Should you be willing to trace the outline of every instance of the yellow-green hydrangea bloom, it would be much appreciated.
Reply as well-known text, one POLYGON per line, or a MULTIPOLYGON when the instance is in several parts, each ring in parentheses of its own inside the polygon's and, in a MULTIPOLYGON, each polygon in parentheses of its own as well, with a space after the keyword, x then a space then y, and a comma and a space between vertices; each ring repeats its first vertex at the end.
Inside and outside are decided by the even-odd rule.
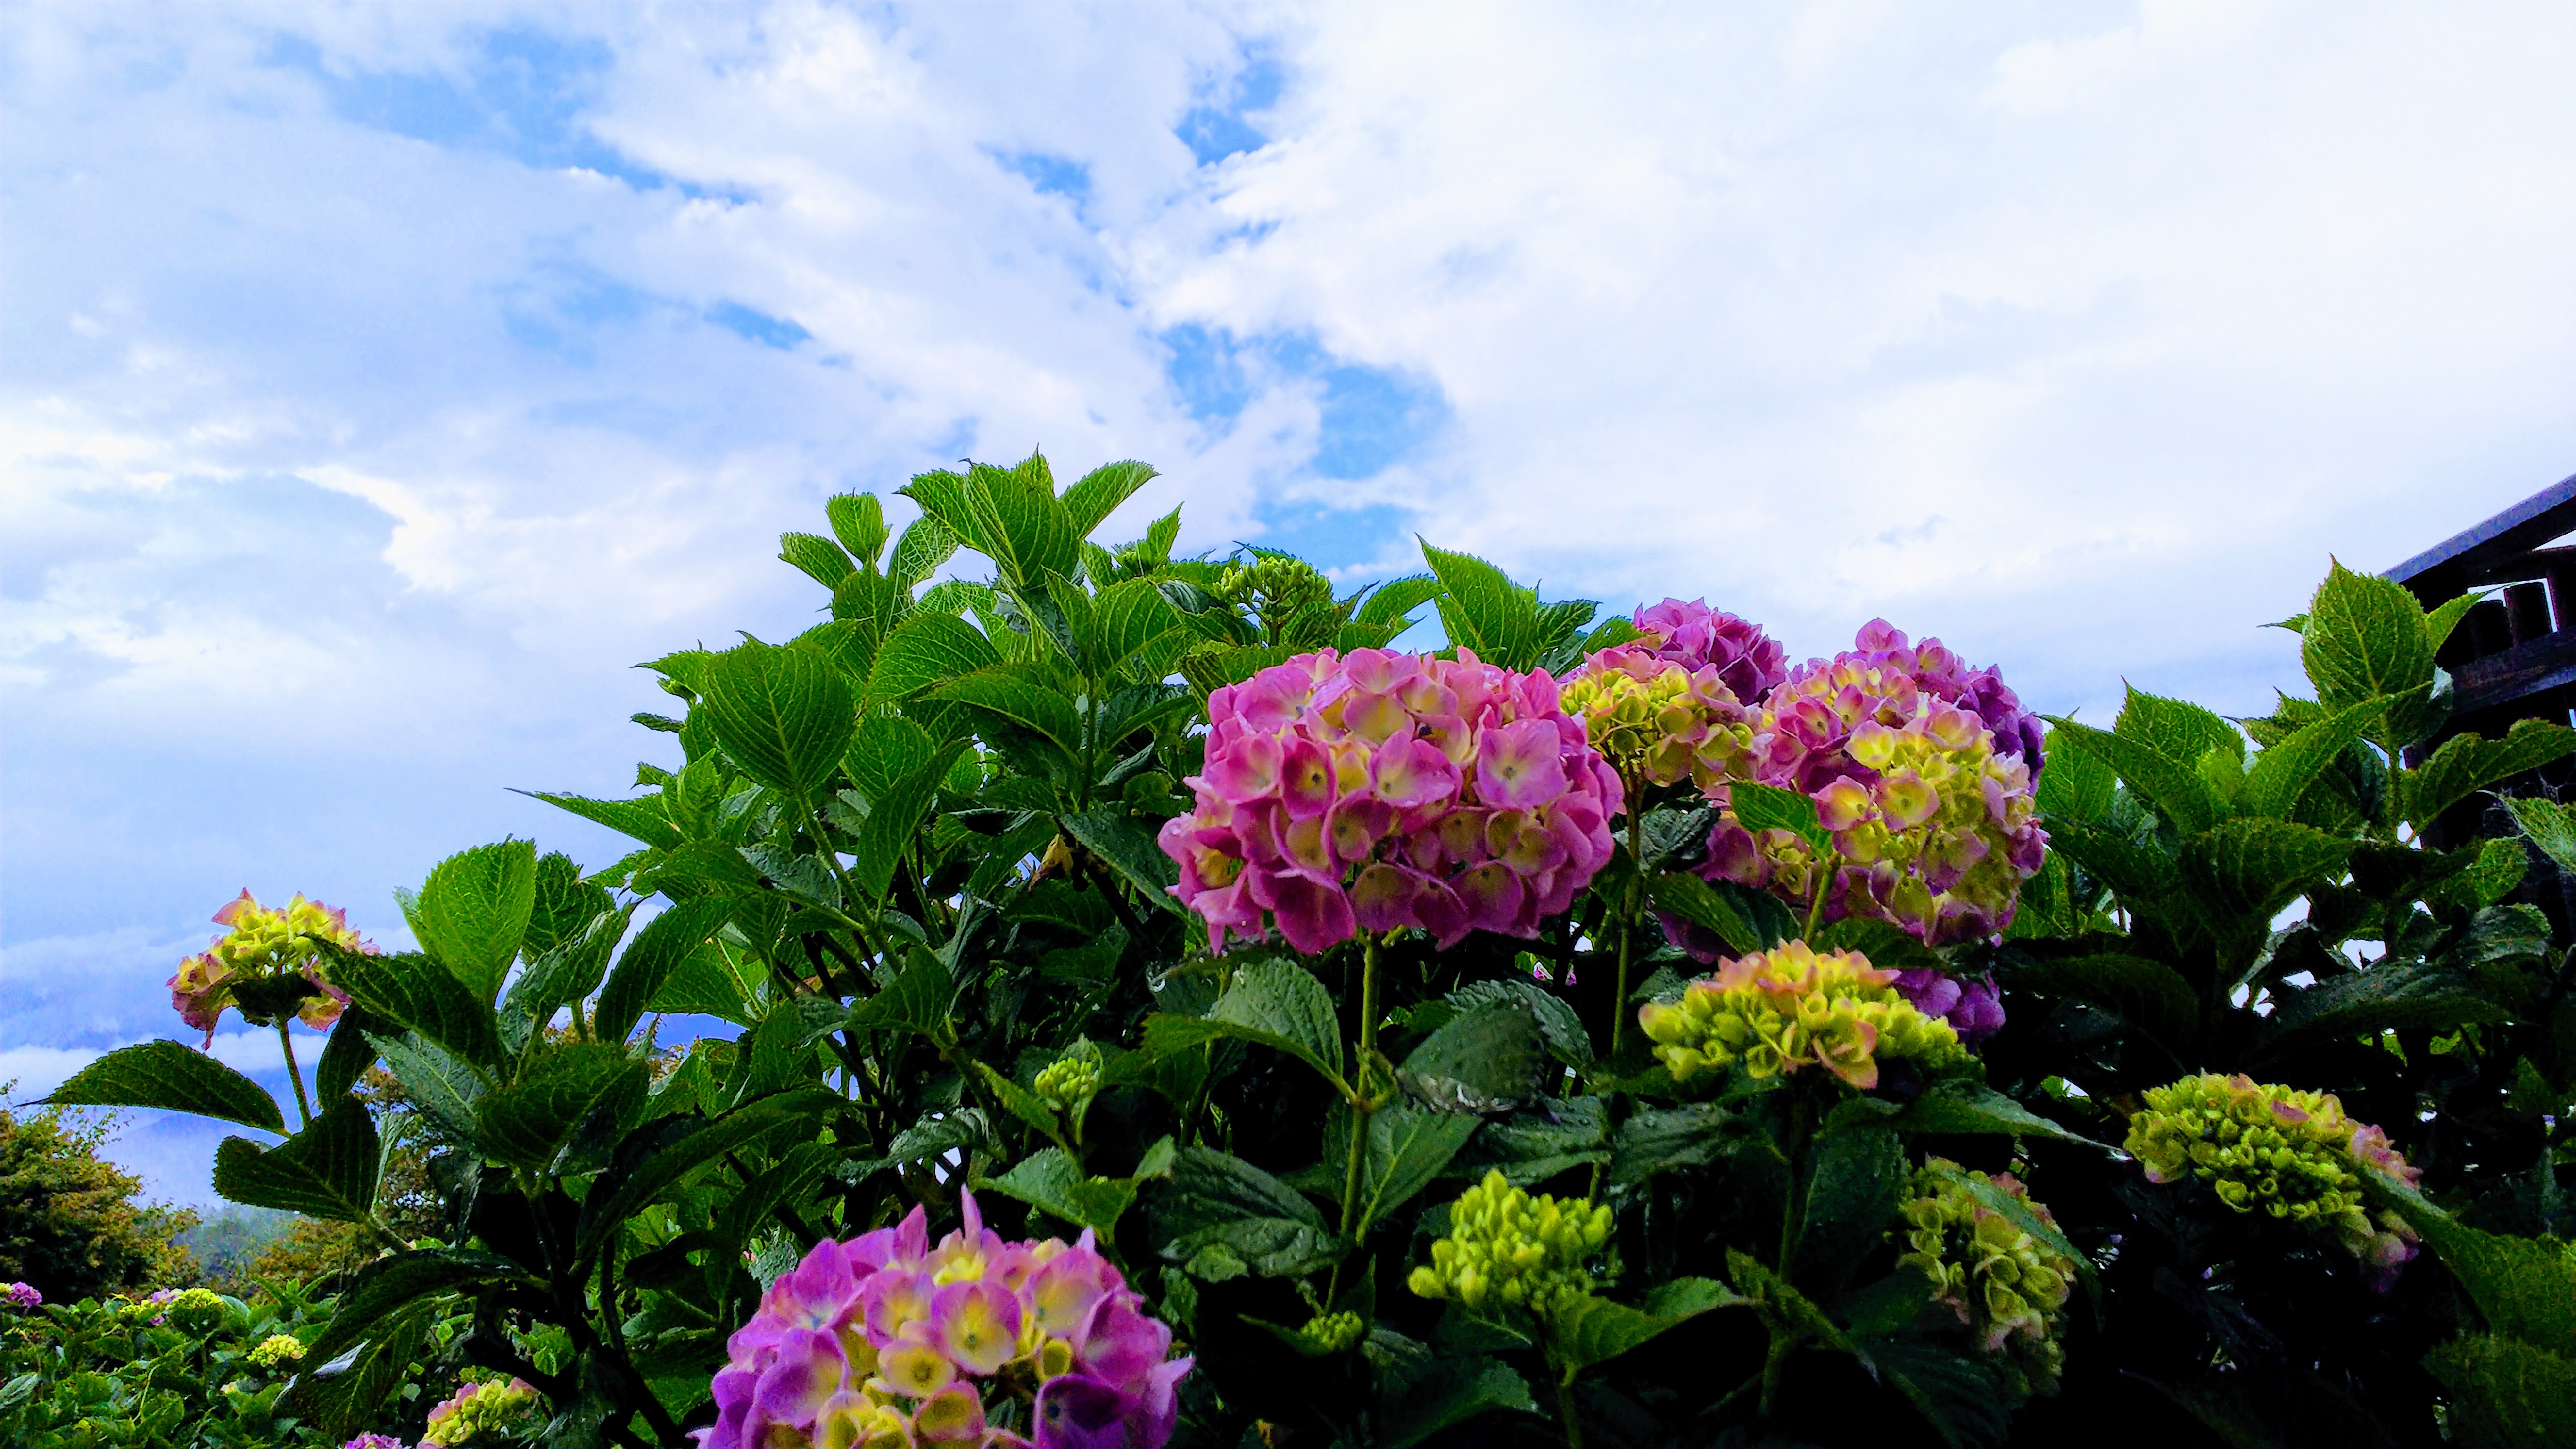
MULTIPOLYGON (((1898 1262, 1919 1268, 1935 1282, 1935 1299, 1951 1307, 1974 1334, 1980 1351, 1998 1362, 2016 1398, 2054 1393, 2063 1359, 2059 1338, 2076 1269, 2073 1261, 2027 1233, 2004 1214, 1985 1206, 1971 1191, 1941 1169, 1956 1170, 1956 1164, 1933 1158, 1913 1179, 1912 1194, 1901 1209, 1907 1251, 1898 1262)), ((2011 1174, 1967 1173, 2019 1202, 2043 1223, 2054 1225, 2050 1215, 2011 1174)))
POLYGON ((281 1366, 299 1362, 304 1355, 304 1345, 291 1334, 271 1334, 250 1350, 247 1356, 251 1363, 263 1369, 275 1369, 281 1366))
POLYGON ((1900 972, 1874 967, 1857 951, 1816 952, 1801 940, 1722 963, 1717 974, 1691 982, 1678 1001, 1642 1006, 1638 1017, 1658 1056, 1680 1082, 1723 1071, 1740 1061, 1756 1080, 1818 1064, 1849 1085, 1864 1090, 1877 1086, 1881 1061, 1906 1058, 1935 1074, 1967 1070, 1970 1060, 1950 1022, 1918 1011, 1895 986, 1900 972))
POLYGON ((1560 688, 1563 712, 1583 722, 1589 743, 1628 780, 1668 785, 1690 780, 1704 790, 1749 773, 1755 741, 1755 713, 1728 690, 1716 665, 1705 665, 1695 671, 1640 647, 1613 647, 1595 652, 1560 688))
POLYGON ((1067 1056, 1039 1071, 1033 1083, 1034 1094, 1059 1111, 1066 1111, 1095 1094, 1098 1090, 1099 1070, 1095 1062, 1076 1056, 1067 1056))
POLYGON ((1299 1338, 1320 1353, 1338 1353, 1357 1343, 1363 1334, 1365 1326, 1358 1313, 1345 1311, 1315 1316, 1299 1330, 1299 1338))
POLYGON ((1455 1299, 1470 1309, 1527 1308, 1544 1317, 1563 1304, 1590 1293, 1600 1282, 1589 1266, 1607 1244, 1612 1219, 1609 1208, 1578 1197, 1561 1203, 1550 1195, 1532 1196, 1493 1171, 1452 1205, 1449 1235, 1432 1243, 1432 1264, 1414 1269, 1407 1281, 1412 1293, 1429 1299, 1455 1299))
POLYGON ((424 1446, 456 1446, 478 1441, 488 1442, 529 1427, 538 1410, 541 1396, 533 1386, 517 1378, 506 1381, 468 1381, 461 1384, 452 1396, 431 1409, 420 1443, 424 1446))
POLYGON ((2395 1214, 2383 1213, 2375 1221, 2367 1210, 2359 1170, 2366 1166, 2413 1186, 2422 1172, 2404 1162, 2379 1127, 2349 1119, 2336 1096, 2255 1082, 2243 1075, 2202 1074, 2149 1090, 2123 1144, 2156 1183, 2196 1178, 2237 1212, 2257 1211, 2330 1234, 2362 1263, 2375 1286, 2385 1287, 2416 1250, 2416 1233, 2395 1214))

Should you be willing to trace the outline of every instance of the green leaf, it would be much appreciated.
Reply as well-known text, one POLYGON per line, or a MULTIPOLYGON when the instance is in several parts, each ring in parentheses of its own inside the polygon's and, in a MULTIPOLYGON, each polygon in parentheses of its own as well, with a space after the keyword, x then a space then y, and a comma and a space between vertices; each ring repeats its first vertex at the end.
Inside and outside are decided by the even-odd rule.
POLYGON ((818 803, 854 732, 856 700, 850 682, 820 653, 803 647, 775 647, 749 641, 717 656, 705 674, 706 688, 699 703, 727 755, 753 779, 806 806, 818 803))
POLYGON ((927 580, 938 567, 958 551, 962 538, 938 519, 922 517, 906 528, 898 539, 886 569, 887 575, 909 588, 927 580))
POLYGON ((1659 1285, 1641 1307, 1632 1307, 1595 1296, 1581 1297, 1557 1312, 1549 1324, 1549 1341, 1555 1360, 1578 1371, 1623 1355, 1684 1322, 1710 1310, 1752 1302, 1714 1280, 1684 1276, 1659 1285))
POLYGON ((2479 990, 2473 978, 2443 965, 2377 965, 2302 989, 2274 986, 2275 1008, 2266 1024, 2265 1040, 2276 1044, 2290 1037, 2376 1035, 2385 1030, 2411 1028, 2446 1029, 2470 1022, 2503 1020, 2506 1008, 2479 990))
POLYGON ((2204 908, 2221 917, 2256 918, 2264 925, 2299 894, 2341 871, 2353 843, 2305 826, 2269 819, 2230 820, 2188 841, 2180 860, 2182 876, 2204 908))
POLYGON ((1623 1186, 1641 1182, 1658 1173, 1706 1166, 1754 1140, 1753 1130, 1723 1104, 1705 1101, 1674 1108, 1638 1111, 1621 1123, 1615 1136, 1608 1177, 1612 1184, 1623 1186))
MULTIPOLYGON (((2141 844, 2115 832, 2067 820, 2051 819, 2048 823, 2050 852, 2071 860, 2134 905, 2152 903, 2172 892, 2180 882, 2179 869, 2172 857, 2156 843, 2141 844)), ((2053 772, 2058 762, 2053 759, 2048 766, 2053 772)))
MULTIPOLYGON (((2239 801, 2242 814, 2286 819, 2301 797, 2350 745, 2356 742, 2385 714, 2386 700, 2372 699, 2350 706, 2293 733, 2260 753, 2247 773, 2239 801)), ((2569 731, 2570 741, 2576 741, 2576 731, 2569 731)))
POLYGON ((1468 1358, 1449 1357, 1436 1360, 1420 1375, 1398 1386, 1390 1385, 1378 1419, 1376 1442, 1382 1449, 1409 1449, 1439 1433, 1495 1409, 1534 1415, 1539 1409, 1522 1377, 1501 1359, 1480 1356, 1468 1358))
POLYGON ((1048 1147, 1023 1160, 1001 1177, 978 1182, 978 1186, 992 1188, 1079 1227, 1093 1228, 1104 1241, 1113 1238, 1118 1220, 1134 1201, 1139 1187, 1134 1179, 1086 1176, 1074 1159, 1060 1149, 1048 1147))
POLYGON ((2353 573, 2336 561, 2314 597, 2302 638, 2302 662, 2320 700, 2331 710, 2377 697, 2401 695, 2433 681, 2434 647, 2421 605, 2403 585, 2377 576, 2353 573))
POLYGON ((1004 665, 952 680, 933 691, 933 698, 971 706, 1046 738, 1070 755, 1080 755, 1084 736, 1074 701, 1060 691, 1035 683, 1004 665))
POLYGON ((1442 550, 1418 539, 1424 557, 1445 592, 1436 597, 1442 623, 1452 645, 1472 649, 1481 659, 1508 669, 1527 669, 1536 663, 1538 611, 1534 593, 1516 586, 1500 568, 1476 556, 1442 550))
POLYGON ((368 1321, 366 1345, 346 1367, 334 1372, 330 1363, 297 1376, 288 1397, 311 1418, 327 1440, 337 1440, 375 1424, 386 1401, 424 1358, 433 1315, 432 1305, 422 1304, 396 1312, 392 1318, 368 1321))
POLYGON ((1444 592, 1444 587, 1436 577, 1424 574, 1398 577, 1379 584, 1361 603, 1353 615, 1353 622, 1376 626, 1393 626, 1402 624, 1420 606, 1437 598, 1444 592))
POLYGON ((2170 757, 2139 739, 2094 728, 2051 716, 2050 743, 2062 753, 2050 760, 2052 769, 2068 754, 2088 754, 2110 768, 2137 794, 2190 835, 2209 829, 2226 814, 2222 802, 2190 763, 2170 757))
POLYGON ((838 544, 830 539, 801 532, 786 532, 781 535, 779 558, 797 568, 829 590, 854 573, 854 563, 838 544))
POLYGON ((2449 1399, 2445 1424, 2450 1440, 2466 1449, 2560 1449, 2576 1442, 2576 1359, 2501 1335, 2469 1335, 2434 1348, 2423 1363, 2442 1384, 2449 1399))
POLYGON ((367 1070, 375 1064, 378 1054, 365 1036, 366 1031, 386 1029, 365 1008, 354 1003, 344 1008, 315 1067, 314 1090, 316 1100, 335 1098, 352 1090, 367 1070))
POLYGON ((378 1033, 368 1039, 408 1097, 412 1106, 455 1142, 478 1149, 475 1107, 486 1091, 483 1081, 461 1057, 416 1032, 378 1033))
POLYGON ((1714 933, 1730 951, 1741 954, 1764 949, 1771 944, 1730 898, 1694 874, 1670 874, 1654 877, 1649 884, 1649 893, 1657 909, 1681 917, 1714 933))
POLYGON ((2576 873, 2576 809, 2537 797, 2508 797, 2502 802, 2512 814, 2528 839, 2563 870, 2576 873))
POLYGON ((1332 1265, 1347 1249, 1311 1202, 1266 1172, 1241 1159, 1206 1147, 1182 1148, 1173 1163, 1170 1180, 1149 1199, 1149 1219, 1163 1259, 1186 1264, 1203 1249, 1214 1247, 1230 1253, 1253 1271, 1268 1276, 1296 1276, 1332 1265))
POLYGON ((2405 799, 2406 818, 2421 831, 2451 806, 2480 789, 2576 753, 2576 729, 2535 719, 2514 722, 2503 740, 2487 741, 2472 733, 2461 733, 2443 742, 2422 767, 2412 772, 2405 799))
POLYGON ((644 1063, 603 1042, 577 1042, 540 1054, 513 1084, 484 1098, 477 1109, 478 1137, 489 1155, 505 1165, 541 1169, 550 1167, 574 1131, 596 1108, 640 1105, 648 1081, 644 1063))
POLYGON ((2168 965, 2147 958, 2111 953, 2101 953, 2054 960, 2037 960, 2009 971, 2006 983, 2018 991, 2030 991, 2079 1002, 2116 1013, 2161 1042, 2177 1048, 2192 1041, 2196 1033, 2199 1011, 2198 996, 2188 982, 2168 965))
POLYGON ((275 1099, 254 1080, 207 1055, 176 1041, 158 1040, 121 1048, 94 1059, 44 1099, 49 1105, 127 1107, 181 1111, 284 1134, 284 1120, 275 1099))
POLYGON ((1898 1131, 1919 1133, 2036 1136, 2108 1150, 2103 1146, 2025 1108, 2012 1099, 1980 1083, 1953 1080, 1937 1083, 1886 1123, 1898 1131))
POLYGON ((889 987, 851 1009, 849 1020, 852 1026, 872 1030, 895 1030, 935 1036, 946 1024, 957 986, 950 968, 930 951, 917 947, 908 952, 903 970, 889 987))
POLYGON ((936 612, 917 612, 898 626, 879 648, 866 693, 872 707, 898 704, 945 683, 999 664, 1002 656, 980 631, 955 616, 936 612))
POLYGON ((751 1008, 754 988, 736 971, 722 939, 713 939, 689 953, 646 1006, 647 1012, 713 1015, 738 1026, 751 1027, 757 1019, 751 1008))
POLYGON ((1464 1013, 1495 1002, 1518 1002, 1534 1013, 1548 1050, 1566 1065, 1580 1069, 1595 1060, 1594 1043, 1572 1004, 1525 978, 1474 981, 1448 994, 1446 1000, 1464 1013))
POLYGON ((1036 455, 1011 471, 981 464, 972 465, 962 494, 973 527, 969 543, 994 561, 1003 579, 1022 592, 1036 588, 1048 573, 1071 574, 1078 563, 1080 535, 1065 504, 1054 492, 1043 457, 1036 455))
POLYGON ((1534 1094, 1546 1054, 1539 1019, 1525 1000, 1510 998, 1493 1001, 1459 1015, 1431 1033, 1405 1057, 1398 1078, 1407 1091, 1443 1111, 1487 1112, 1501 1110, 1534 1094))
POLYGON ((328 972, 330 979, 378 1021, 435 1041, 471 1061, 488 1065, 501 1060, 501 1047, 494 1010, 439 964, 418 953, 371 955, 352 952, 334 952, 328 972))
POLYGON ((1092 604, 1101 648, 1103 678, 1113 673, 1150 645, 1183 629, 1182 617, 1152 580, 1134 579, 1104 587, 1092 604))
POLYGON ((521 792, 654 847, 669 849, 681 844, 684 836, 668 817, 659 793, 622 801, 597 800, 567 794, 540 792, 521 792))
MULTIPOLYGON (((1467 1114, 1432 1111, 1400 1103, 1370 1114, 1367 1120, 1367 1137, 1363 1147, 1358 1214, 1352 1223, 1352 1238, 1364 1241, 1371 1224, 1382 1221, 1429 1186, 1479 1129, 1481 1119, 1467 1114)), ((1336 1103, 1324 1135, 1323 1162, 1346 1163, 1354 1114, 1346 1103, 1336 1103)))
POLYGON ((1065 489, 1060 500, 1077 537, 1087 538, 1124 502, 1158 474, 1151 464, 1130 460, 1101 465, 1065 489))
POLYGON ((2538 1347, 2558 1350, 2576 1344, 2576 1245, 2554 1239, 2517 1237, 2483 1231, 2461 1223, 2412 1193, 2402 1212, 2463 1285, 2492 1332, 2538 1347))
MULTIPOLYGON (((1479 1179, 1487 1170, 1499 1170, 1512 1185, 1528 1187, 1568 1170, 1610 1161, 1609 1120, 1604 1097, 1583 1096, 1562 1100, 1541 1100, 1530 1109, 1484 1120, 1473 1139, 1447 1171, 1447 1175, 1479 1179)), ((1478 1120, 1465 1114, 1445 1114, 1449 1119, 1473 1123, 1478 1120)))
POLYGON ((1880 1242, 1896 1215, 1910 1171, 1896 1132, 1881 1124, 1821 1133, 1813 1142, 1798 1242, 1799 1281, 1838 1279, 1880 1242))
POLYGON ((2053 729, 2042 746, 2046 765, 2035 790, 2038 811, 2049 817, 2098 825, 2111 810, 2119 778, 2105 757, 2085 750, 2062 750, 2053 729))
POLYGON ((552 852, 539 859, 532 909, 521 943, 521 954, 531 963, 568 942, 581 939, 599 915, 616 910, 615 899, 605 888, 583 881, 578 865, 561 852, 552 852))
POLYGON ((340 1294, 329 1323, 320 1336, 305 1347, 305 1362, 324 1364, 383 1327, 385 1318, 423 1297, 455 1293, 472 1286, 499 1281, 542 1286, 524 1267, 506 1258, 484 1252, 450 1249, 404 1251, 368 1262, 340 1294))
POLYGON ((1272 1047, 1305 1062, 1346 1095, 1344 1051, 1330 994, 1309 972, 1291 962, 1253 961, 1238 969, 1231 984, 1206 1017, 1196 1018, 1162 1014, 1147 1018, 1146 1048, 1161 1055, 1224 1036, 1272 1047))
POLYGON ((447 967, 481 1002, 493 1000, 518 950, 535 904, 537 860, 532 842, 507 840, 452 855, 432 870, 411 914, 424 951, 447 967))
POLYGON ((2184 765, 2196 765, 2206 755, 2215 750, 2241 759, 2246 746, 2236 727, 2214 712, 2194 703, 2126 688, 2122 711, 2115 720, 2113 733, 2184 765))
POLYGON ((860 890, 872 900, 882 900, 924 817, 930 813, 947 774, 966 747, 958 741, 938 751, 875 796, 859 835, 851 873, 860 890))
POLYGON ((688 1174, 769 1134, 792 1129, 810 1133, 816 1116, 835 1107, 836 1099, 828 1092, 817 1090, 784 1094, 742 1107, 712 1122, 688 1117, 664 1118, 630 1137, 620 1148, 617 1159, 584 1196, 575 1239, 575 1260, 589 1261, 609 1233, 624 1229, 626 1222, 688 1174))
POLYGON ((1728 785, 1729 805, 1738 823, 1753 833, 1782 828, 1791 831, 1819 852, 1833 851, 1832 834, 1822 826, 1815 802, 1803 793, 1748 781, 1728 785))
POLYGON ((2426 614, 2427 642, 2437 653, 2460 622, 2464 620, 2477 603, 2489 596, 2489 591, 2481 590, 2462 594, 2444 602, 2426 614))
POLYGON ((880 500, 871 493, 838 494, 826 501, 826 513, 835 536, 852 557, 871 569, 877 565, 889 536, 880 500))
POLYGON ((623 1042, 641 1018, 646 1004, 658 994, 686 957, 722 927, 734 908, 731 902, 720 898, 698 898, 675 903, 641 928, 610 971, 594 1008, 593 1033, 602 1042, 623 1042))
POLYGON ((1153 834, 1121 808, 1112 806, 1061 816, 1059 822, 1068 836, 1107 865, 1147 904, 1176 915, 1187 915, 1187 910, 1169 890, 1178 880, 1177 866, 1157 845, 1153 834))
POLYGON ((1991 1364, 1917 1339, 1880 1339, 1854 1347, 1876 1373, 1897 1388, 1952 1449, 1989 1449, 2004 1444, 2009 1434, 2008 1404, 2000 1376, 1991 1364))
POLYGON ((245 1138, 227 1137, 218 1147, 212 1183, 217 1193, 230 1200, 252 1206, 282 1209, 317 1218, 358 1223, 369 1220, 379 1165, 379 1140, 368 1110, 353 1098, 344 1097, 329 1103, 313 1123, 275 1147, 264 1150, 245 1138))
MULTIPOLYGON (((610 959, 631 921, 626 910, 610 909, 592 918, 585 928, 529 961, 526 968, 512 983, 501 1005, 505 1012, 521 1012, 541 1023, 550 1021, 558 1008, 584 999, 598 989, 610 959)), ((590 885, 602 902, 609 899, 605 891, 590 885)))

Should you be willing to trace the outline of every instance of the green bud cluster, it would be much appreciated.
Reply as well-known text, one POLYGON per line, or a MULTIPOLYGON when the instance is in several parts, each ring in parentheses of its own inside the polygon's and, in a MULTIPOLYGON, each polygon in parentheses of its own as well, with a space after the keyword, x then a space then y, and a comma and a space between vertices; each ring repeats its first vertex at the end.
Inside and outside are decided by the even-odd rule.
POLYGON ((1039 1071, 1033 1085, 1034 1094, 1059 1111, 1067 1111, 1096 1094, 1099 1088, 1099 1068, 1095 1062, 1081 1057, 1067 1056, 1039 1071))
POLYGON ((1607 1245, 1612 1219, 1609 1207, 1578 1198, 1561 1203, 1547 1194, 1535 1197, 1509 1184, 1497 1170, 1462 1195, 1451 1208, 1450 1234, 1432 1243, 1432 1265, 1414 1269, 1407 1281, 1412 1293, 1429 1299, 1453 1298, 1472 1310, 1523 1306, 1545 1317, 1563 1304, 1590 1293, 1598 1282, 1588 1265, 1607 1245))
POLYGON ((1339 1353, 1353 1346, 1363 1336, 1364 1324, 1357 1312, 1318 1314, 1299 1330, 1299 1339, 1319 1353, 1339 1353))
POLYGON ((249 1351, 247 1358, 254 1365, 263 1369, 273 1370, 283 1365, 299 1362, 304 1355, 304 1345, 294 1336, 283 1333, 270 1335, 249 1351))
MULTIPOLYGON (((1956 1164, 1933 1158, 1913 1179, 1911 1195, 1900 1209, 1907 1251, 1898 1262, 1919 1268, 1935 1282, 1934 1298, 1952 1308, 1975 1336, 1981 1352, 1996 1361, 2016 1399, 2054 1393, 2064 1358, 2059 1339, 2076 1264, 1980 1201, 1968 1188, 1936 1167, 1956 1170, 1956 1164)), ((1967 1173, 2019 1202, 2042 1222, 2054 1224, 2050 1215, 2011 1174, 1967 1173)))
POLYGON ((420 1442, 423 1446, 455 1446, 479 1441, 487 1443, 529 1428, 539 1404, 539 1391, 522 1380, 465 1382, 450 1399, 433 1408, 420 1442))
POLYGON ((2124 1144, 2154 1183, 2195 1177, 2237 1212, 2257 1211, 2331 1234, 2376 1277, 2385 1278, 2415 1254, 2416 1234, 2391 1213, 2374 1221, 2367 1210, 2359 1172, 2364 1166, 2410 1184, 2422 1175, 2391 1148, 2379 1127, 2350 1120, 2334 1096, 2255 1082, 2246 1077, 2203 1074, 2148 1091, 2124 1144))
POLYGON ((1293 558, 1264 555, 1228 567, 1219 577, 1215 592, 1228 602, 1250 610, 1274 631, 1310 608, 1331 606, 1333 598, 1331 581, 1309 563, 1293 558))
POLYGON ((1755 1080, 1817 1066, 1863 1091, 1878 1086, 1880 1061, 1908 1058, 1935 1076, 1972 1071, 1971 1059, 1947 1019, 1922 1014, 1896 988, 1899 972, 1874 967, 1857 951, 1816 952, 1800 940, 1724 963, 1716 975, 1691 982, 1677 1001, 1641 1006, 1639 1023, 1678 1082, 1718 1073, 1739 1062, 1755 1080))

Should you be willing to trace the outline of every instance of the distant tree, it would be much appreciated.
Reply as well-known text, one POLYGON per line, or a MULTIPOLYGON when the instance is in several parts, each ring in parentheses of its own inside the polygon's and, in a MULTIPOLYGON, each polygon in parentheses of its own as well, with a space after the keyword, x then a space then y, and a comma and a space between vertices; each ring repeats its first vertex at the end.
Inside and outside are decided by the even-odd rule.
POLYGON ((21 1117, 0 1109, 0 1278, 33 1284, 50 1301, 67 1302, 121 1290, 193 1284, 200 1274, 196 1260, 175 1238, 199 1220, 192 1210, 136 1201, 142 1182, 97 1155, 116 1125, 111 1116, 66 1116, 55 1108, 21 1117))
POLYGON ((252 1286, 252 1263, 264 1250, 285 1236, 301 1219, 295 1214, 281 1210, 228 1204, 179 1236, 178 1242, 195 1256, 206 1284, 243 1297, 252 1286))

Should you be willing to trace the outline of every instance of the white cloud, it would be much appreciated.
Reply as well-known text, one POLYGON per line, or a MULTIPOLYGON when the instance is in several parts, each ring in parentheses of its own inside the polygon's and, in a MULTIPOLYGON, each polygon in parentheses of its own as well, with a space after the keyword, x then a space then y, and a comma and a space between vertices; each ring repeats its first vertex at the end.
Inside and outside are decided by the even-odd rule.
POLYGON ((0 1048, 0 1090, 0 1099, 13 1103, 31 1103, 49 1094, 101 1054, 93 1050, 35 1045, 19 1045, 0 1048))

